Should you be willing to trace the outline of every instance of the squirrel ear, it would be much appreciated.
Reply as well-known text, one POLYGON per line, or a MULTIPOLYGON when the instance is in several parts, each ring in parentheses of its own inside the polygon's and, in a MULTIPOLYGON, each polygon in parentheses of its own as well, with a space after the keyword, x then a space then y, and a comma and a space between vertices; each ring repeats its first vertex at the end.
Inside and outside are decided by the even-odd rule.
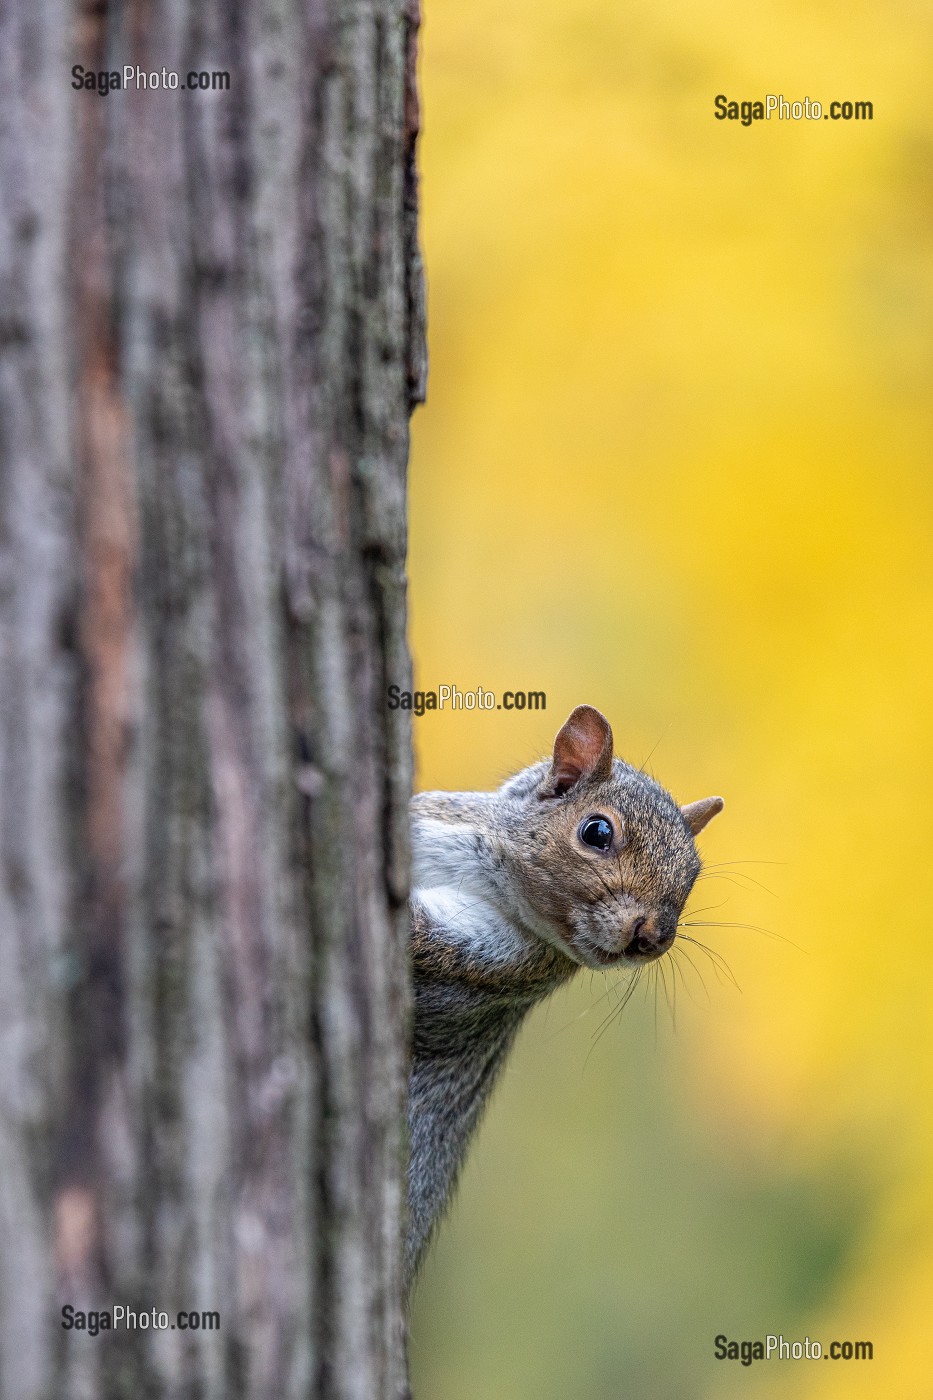
POLYGON ((613 752, 613 736, 609 723, 599 711, 587 704, 575 708, 556 736, 551 769, 538 792, 541 798, 560 797, 584 778, 606 779, 611 772, 613 752))
POLYGON ((702 830, 724 807, 724 801, 719 795, 696 801, 681 808, 682 813, 693 836, 698 835, 702 830))

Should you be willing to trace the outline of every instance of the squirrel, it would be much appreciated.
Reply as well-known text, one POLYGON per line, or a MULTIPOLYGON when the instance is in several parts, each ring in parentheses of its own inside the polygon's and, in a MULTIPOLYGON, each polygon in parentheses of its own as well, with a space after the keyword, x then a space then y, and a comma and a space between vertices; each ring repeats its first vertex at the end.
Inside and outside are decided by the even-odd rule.
POLYGON ((521 1023, 530 1008, 584 967, 597 970, 645 965, 672 948, 683 909, 701 867, 693 839, 725 805, 719 796, 681 806, 649 775, 613 756, 613 734, 607 719, 591 705, 576 706, 556 736, 552 758, 530 765, 492 792, 424 792, 412 798, 413 886, 410 907, 410 947, 414 997, 409 1094, 408 1228, 405 1266, 411 1283, 455 1185, 468 1143, 521 1023))

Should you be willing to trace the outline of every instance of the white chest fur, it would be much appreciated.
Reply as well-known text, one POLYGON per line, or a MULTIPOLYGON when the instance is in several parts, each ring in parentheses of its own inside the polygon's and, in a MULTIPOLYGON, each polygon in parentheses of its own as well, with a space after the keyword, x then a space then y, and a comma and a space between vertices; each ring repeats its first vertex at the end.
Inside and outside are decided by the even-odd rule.
POLYGON ((445 940, 462 947, 481 964, 491 966, 510 966, 527 952, 529 935, 518 922, 484 857, 472 824, 462 822, 450 823, 434 818, 417 816, 413 823, 413 881, 412 900, 445 931, 445 940))

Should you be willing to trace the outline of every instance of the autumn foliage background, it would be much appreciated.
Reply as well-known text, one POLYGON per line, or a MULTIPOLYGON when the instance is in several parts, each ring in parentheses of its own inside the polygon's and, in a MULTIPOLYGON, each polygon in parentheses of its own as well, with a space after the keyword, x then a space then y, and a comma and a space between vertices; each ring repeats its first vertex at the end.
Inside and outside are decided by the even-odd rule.
POLYGON ((475 1148, 456 1205, 419 1292, 411 1336, 415 1391, 434 1400, 601 1400, 739 1396, 815 1400, 929 1396, 929 1340, 933 1301, 933 1040, 928 894, 931 835, 931 346, 933 283, 929 9, 908 4, 648 4, 646 0, 513 0, 508 6, 436 0, 424 25, 423 233, 430 282, 430 402, 416 417, 412 472, 411 627, 418 684, 545 689, 546 714, 428 715, 415 722, 419 787, 485 787, 546 751, 565 713, 584 700, 607 712, 622 755, 649 766, 683 801, 721 791, 727 810, 701 839, 709 873, 690 903, 713 958, 695 948, 599 1035, 619 990, 585 975, 530 1020, 475 1148), (715 1334, 873 1341, 874 1362, 772 1362, 747 1368, 713 1359, 715 1334), (870 99, 874 122, 716 122, 712 99, 870 99))

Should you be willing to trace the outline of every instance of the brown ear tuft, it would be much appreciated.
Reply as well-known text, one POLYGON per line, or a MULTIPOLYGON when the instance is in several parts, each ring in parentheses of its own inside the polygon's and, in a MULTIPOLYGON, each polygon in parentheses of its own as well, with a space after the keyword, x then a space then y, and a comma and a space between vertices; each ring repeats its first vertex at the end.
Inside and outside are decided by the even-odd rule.
POLYGON ((682 813, 693 836, 697 836, 702 830, 724 807, 724 801, 719 795, 696 801, 681 808, 682 813))
POLYGON ((551 768, 539 791, 540 798, 560 797, 583 779, 600 779, 608 777, 612 769, 613 737, 609 723, 599 711, 587 704, 575 708, 556 736, 551 768))

